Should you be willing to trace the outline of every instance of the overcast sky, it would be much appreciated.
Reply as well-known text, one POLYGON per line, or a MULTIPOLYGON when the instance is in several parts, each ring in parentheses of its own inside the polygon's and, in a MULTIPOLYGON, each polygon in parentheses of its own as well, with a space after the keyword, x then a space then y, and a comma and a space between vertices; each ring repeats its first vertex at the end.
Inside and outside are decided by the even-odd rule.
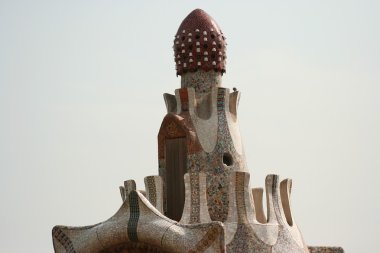
POLYGON ((197 1, 83 1, 37 1, 0 0, 0 200, 0 252, 53 252, 51 230, 54 225, 90 225, 112 217, 121 204, 118 186, 128 179, 135 179, 139 189, 143 188, 143 176, 157 174, 157 133, 166 111, 162 94, 180 88, 180 79, 175 76, 172 46, 174 36, 182 20, 195 8, 202 8, 217 20, 227 38, 228 46, 227 72, 223 79, 224 87, 237 87, 242 93, 239 111, 240 126, 253 187, 263 186, 266 174, 273 173, 293 179, 292 203, 294 216, 308 245, 341 245, 349 252, 378 252, 380 200, 379 182, 380 158, 380 5, 378 1, 197 1))

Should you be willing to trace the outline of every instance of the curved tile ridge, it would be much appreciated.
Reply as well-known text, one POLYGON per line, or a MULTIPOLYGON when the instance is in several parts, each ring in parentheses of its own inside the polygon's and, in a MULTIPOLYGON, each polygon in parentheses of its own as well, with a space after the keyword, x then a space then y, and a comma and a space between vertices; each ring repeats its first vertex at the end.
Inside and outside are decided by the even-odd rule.
POLYGON ((217 141, 218 115, 217 117, 217 94, 218 88, 213 86, 210 93, 198 94, 196 95, 194 88, 187 88, 189 107, 189 113, 198 137, 200 143, 204 151, 210 153, 213 151, 216 145, 217 141), (207 112, 203 113, 207 115, 204 119, 199 115, 202 110, 207 112))
POLYGON ((159 176, 148 176, 144 178, 146 197, 153 206, 161 213, 163 213, 163 182, 161 177, 159 176))
POLYGON ((124 182, 124 186, 121 186, 119 187, 121 196, 123 202, 127 199, 129 194, 132 190, 136 190, 136 184, 134 180, 127 180, 125 181, 124 182))
POLYGON ((305 252, 308 252, 301 234, 299 229, 297 225, 294 221, 291 215, 290 202, 291 180, 287 179, 281 182, 282 188, 282 195, 280 188, 280 177, 277 175, 268 175, 266 179, 267 187, 271 192, 271 198, 268 198, 272 201, 271 205, 273 209, 272 214, 273 212, 275 217, 274 219, 289 233, 291 237, 294 241, 300 248, 304 248, 305 252), (284 212, 284 205, 286 210, 284 212), (289 219, 291 226, 288 222, 289 219), (287 216, 289 217, 287 221, 287 216), (287 212, 287 214, 284 213, 287 212))
POLYGON ((180 225, 174 226, 176 225, 171 226, 166 232, 162 240, 162 248, 170 252, 176 252, 180 253, 184 252, 195 253, 201 252, 224 253, 226 252, 224 236, 224 227, 222 223, 217 221, 212 221, 214 222, 199 224, 180 225))
POLYGON ((206 224, 186 225, 180 224, 162 215, 140 192, 133 190, 129 195, 115 215, 103 222, 92 226, 80 227, 54 226, 52 233, 54 248, 56 253, 98 253, 121 244, 130 243, 144 243, 155 247, 164 251, 173 252, 203 252, 211 249, 212 252, 225 252, 224 235, 224 231, 223 224, 219 222, 211 222, 206 224))
POLYGON ((226 229, 226 236, 227 250, 230 252, 248 252, 269 253, 273 244, 276 242, 278 234, 278 226, 273 224, 271 225, 265 225, 261 224, 256 221, 252 194, 250 190, 249 183, 250 175, 246 172, 232 172, 231 176, 229 192, 229 210, 228 217, 225 223, 226 229))
POLYGON ((234 240, 243 240, 240 238, 250 238, 257 244, 261 245, 267 249, 270 245, 274 245, 277 240, 278 234, 278 224, 261 224, 256 220, 252 194, 250 190, 249 183, 250 175, 246 172, 232 172, 231 176, 229 192, 229 208, 228 217, 225 223, 226 229, 226 244, 233 243, 234 240), (240 234, 245 233, 245 236, 240 234))
POLYGON ((243 154, 243 147, 239 126, 237 116, 237 108, 240 95, 240 91, 233 92, 234 95, 230 95, 229 91, 229 89, 225 88, 225 108, 226 119, 228 126, 228 127, 236 152, 241 155, 243 154), (234 109, 231 113, 230 109, 234 109), (230 97, 231 96, 232 100, 230 102, 230 97))
POLYGON ((206 190, 206 174, 202 172, 198 173, 187 173, 184 175, 185 189, 185 199, 184 210, 181 218, 180 223, 185 224, 189 224, 204 223, 211 222, 211 219, 209 215, 207 203, 206 190))

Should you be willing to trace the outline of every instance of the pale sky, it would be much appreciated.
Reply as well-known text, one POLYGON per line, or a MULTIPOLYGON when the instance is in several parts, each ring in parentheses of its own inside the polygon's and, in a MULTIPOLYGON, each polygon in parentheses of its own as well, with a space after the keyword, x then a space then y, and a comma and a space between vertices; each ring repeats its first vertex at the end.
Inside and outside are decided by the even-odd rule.
POLYGON ((0 200, 0 252, 53 252, 51 230, 54 225, 90 225, 108 219, 117 211, 121 204, 118 186, 128 179, 136 179, 138 188, 142 190, 144 176, 158 174, 157 151, 157 133, 166 111, 162 94, 180 88, 180 80, 175 74, 172 47, 173 38, 182 20, 195 8, 201 8, 214 17, 227 38, 228 46, 227 72, 223 80, 225 87, 237 87, 242 93, 238 116, 253 187, 263 186, 266 174, 273 173, 293 179, 292 205, 294 216, 308 245, 336 245, 344 247, 347 252, 379 252, 376 247, 379 234, 380 192, 378 188, 380 175, 380 1, 374 1, 196 1, 52 1, 0 0, 0 200))

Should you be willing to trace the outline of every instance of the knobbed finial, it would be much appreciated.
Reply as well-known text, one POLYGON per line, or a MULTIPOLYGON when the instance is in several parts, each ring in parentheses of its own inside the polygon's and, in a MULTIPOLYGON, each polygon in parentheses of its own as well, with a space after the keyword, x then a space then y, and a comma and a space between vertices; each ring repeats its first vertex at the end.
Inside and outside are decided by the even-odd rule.
POLYGON ((225 38, 221 30, 213 18, 204 11, 200 9, 195 9, 183 20, 175 36, 174 43, 174 54, 176 65, 176 69, 177 75, 181 75, 187 72, 194 72, 198 70, 208 71, 213 70, 222 74, 225 72, 226 58, 226 45, 225 38))

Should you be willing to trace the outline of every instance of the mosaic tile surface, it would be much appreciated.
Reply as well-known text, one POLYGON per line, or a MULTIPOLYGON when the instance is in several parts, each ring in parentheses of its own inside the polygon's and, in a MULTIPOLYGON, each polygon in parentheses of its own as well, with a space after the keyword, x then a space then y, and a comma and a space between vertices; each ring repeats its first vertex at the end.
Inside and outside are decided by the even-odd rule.
POLYGON ((200 9, 196 9, 189 14, 182 22, 175 36, 173 50, 174 48, 174 60, 176 64, 176 68, 177 76, 187 72, 194 72, 198 70, 208 71, 225 72, 226 58, 225 50, 226 46, 225 38, 219 27, 213 19, 207 13, 200 9))
POLYGON ((209 72, 206 72, 202 70, 192 73, 186 73, 182 74, 181 79, 181 87, 184 88, 190 87, 194 88, 195 92, 204 93, 210 92, 213 87, 217 87, 221 85, 221 77, 222 79, 221 73, 213 71, 209 72))
MULTIPOLYGON (((149 176, 144 179, 145 190, 137 190, 135 181, 127 180, 119 188, 123 202, 119 210, 110 219, 94 225, 81 227, 55 226, 52 231, 53 244, 55 253, 100 253, 183 252, 234 253, 238 252, 267 253, 343 253, 343 249, 339 247, 307 247, 292 214, 290 197, 293 183, 289 178, 281 181, 278 175, 268 175, 265 180, 265 191, 267 206, 266 213, 262 204, 264 190, 260 188, 251 189, 250 180, 237 119, 237 110, 240 94, 236 89, 230 93, 229 89, 223 88, 221 77, 225 71, 226 47, 225 37, 214 20, 204 10, 196 9, 187 16, 178 29, 174 41, 174 53, 177 75, 181 75, 181 88, 176 90, 174 95, 164 94, 167 113, 162 122, 158 135, 158 176, 149 176), (170 171, 186 173, 184 178, 185 190, 185 204, 180 222, 172 220, 164 215, 168 210, 166 194, 167 188, 166 172, 170 171), (182 138, 183 155, 182 164, 186 160, 186 171, 174 169, 185 167, 171 166, 177 158, 167 160, 165 144, 168 139, 182 138)), ((168 178, 177 177, 172 182, 183 182, 173 172, 168 178)), ((174 203, 181 203, 174 196, 174 203)))
POLYGON ((141 248, 145 248, 146 252, 201 252, 207 250, 214 252, 225 252, 224 233, 223 225, 219 222, 211 222, 204 224, 198 224, 188 225, 179 223, 169 219, 158 212, 140 192, 136 191, 132 191, 117 213, 107 221, 92 226, 80 227, 54 226, 53 231, 53 241, 55 252, 58 253, 71 252, 69 253, 80 252, 84 253, 105 252, 119 250, 126 250, 128 245, 136 249, 141 248))

